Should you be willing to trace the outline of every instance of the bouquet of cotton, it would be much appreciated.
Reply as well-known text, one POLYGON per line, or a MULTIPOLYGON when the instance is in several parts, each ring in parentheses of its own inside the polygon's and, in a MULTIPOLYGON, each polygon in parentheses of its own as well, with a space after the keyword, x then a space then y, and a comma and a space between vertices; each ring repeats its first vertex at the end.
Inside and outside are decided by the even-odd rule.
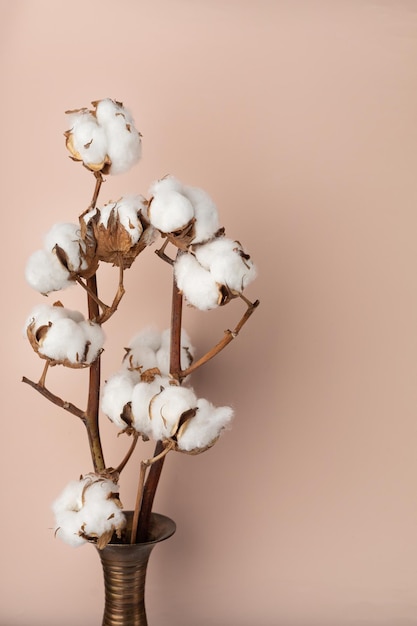
POLYGON ((106 99, 93 102, 93 109, 83 108, 67 112, 71 127, 64 133, 71 158, 81 163, 95 178, 94 192, 86 210, 78 212, 78 223, 57 223, 46 233, 42 247, 29 257, 25 273, 28 285, 44 296, 76 285, 86 296, 85 312, 66 307, 61 302, 36 304, 26 319, 24 331, 34 351, 45 362, 39 381, 22 379, 51 402, 80 419, 86 429, 93 470, 70 483, 53 504, 58 536, 74 546, 93 541, 102 550, 111 540, 134 543, 148 538, 153 501, 164 462, 170 451, 198 454, 213 446, 231 422, 234 412, 230 406, 215 407, 208 399, 200 398, 189 384, 191 374, 215 356, 236 337, 260 302, 250 302, 243 292, 256 276, 256 269, 249 255, 239 242, 228 238, 220 224, 216 205, 204 190, 184 184, 171 175, 150 184, 148 197, 137 194, 122 194, 118 200, 97 205, 104 175, 120 174, 129 170, 141 157, 141 136, 129 111, 120 102, 106 99), (172 288, 169 327, 161 332, 153 327, 147 327, 133 337, 127 347, 119 370, 102 382, 100 372, 106 340, 103 326, 117 312, 125 292, 124 276, 145 249, 156 243, 159 237, 162 241, 155 254, 172 270, 172 288), (237 299, 247 306, 234 330, 227 330, 214 348, 199 356, 182 324, 184 300, 192 308, 207 311, 237 299), (51 365, 89 370, 88 391, 85 408, 57 396, 46 384, 51 365), (119 496, 121 474, 141 440, 144 446, 151 439, 154 443, 154 452, 144 454, 139 466, 137 495, 132 524, 127 527, 119 496), (111 420, 130 441, 124 458, 113 468, 106 464, 100 433, 101 414, 111 420), (100 297, 97 278, 102 262, 117 267, 118 282, 112 302, 106 304, 100 297))

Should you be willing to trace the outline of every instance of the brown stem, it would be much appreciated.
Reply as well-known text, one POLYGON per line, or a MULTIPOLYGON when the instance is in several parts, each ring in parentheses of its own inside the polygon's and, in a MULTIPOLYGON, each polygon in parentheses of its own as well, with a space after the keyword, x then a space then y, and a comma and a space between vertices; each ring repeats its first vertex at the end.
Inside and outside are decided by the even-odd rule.
POLYGON ((90 298, 95 301, 97 305, 103 309, 103 311, 106 311, 109 307, 99 299, 96 293, 94 293, 88 285, 88 281, 87 280, 87 284, 78 276, 76 276, 75 279, 78 284, 85 290, 90 298))
POLYGON ((171 267, 174 263, 174 260, 169 257, 165 252, 165 250, 169 242, 169 238, 166 238, 163 244, 159 249, 155 250, 155 254, 164 261, 171 265, 171 267))
MULTIPOLYGON (((158 441, 155 448, 153 461, 143 488, 143 494, 141 500, 137 505, 140 509, 136 531, 139 542, 145 541, 148 533, 149 522, 156 491, 162 470, 166 455, 160 454, 165 450, 164 442, 158 441)), ((173 277, 171 320, 170 353, 170 375, 175 379, 180 381, 181 365, 181 341, 182 309, 183 297, 176 284, 175 277, 173 277)))
POLYGON ((80 215, 80 219, 91 210, 95 208, 99 194, 101 186, 104 181, 102 174, 99 170, 98 172, 94 172, 95 180, 96 178, 95 188, 93 194, 92 199, 87 209, 80 215))
POLYGON ((117 467, 115 470, 118 474, 120 474, 128 462, 136 446, 139 437, 139 433, 135 432, 133 435, 133 440, 131 445, 127 453, 122 461, 117 467))
POLYGON ((39 380, 39 384, 41 387, 45 387, 46 376, 49 369, 50 364, 49 360, 46 360, 45 364, 44 369, 41 376, 39 380))
POLYGON ((115 295, 111 306, 104 305, 103 313, 101 315, 98 321, 98 323, 102 324, 108 320, 116 311, 120 302, 125 294, 124 281, 124 272, 123 261, 120 254, 119 257, 119 279, 118 288, 115 295))
POLYGON ((66 401, 59 397, 55 395, 40 383, 37 383, 23 376, 22 382, 28 384, 42 395, 47 399, 56 405, 62 408, 81 419, 85 424, 86 420, 86 414, 80 409, 71 403, 66 401))
POLYGON ((171 318, 170 349, 170 374, 175 380, 180 380, 181 368, 181 339, 182 317, 182 312, 183 296, 176 284, 175 277, 173 283, 172 297, 171 318))
MULTIPOLYGON (((95 472, 99 473, 105 470, 105 465, 100 437, 99 426, 99 409, 100 387, 100 382, 101 360, 99 356, 90 367, 89 372, 89 381, 88 398, 86 414, 86 425, 90 449, 95 472)), ((95 298, 88 292, 88 306, 89 318, 93 320, 99 318, 99 309, 95 298)), ((97 295, 97 284, 96 273, 93 276, 87 279, 87 285, 93 294, 97 295)))
POLYGON ((180 372, 180 378, 182 379, 187 376, 206 363, 214 357, 229 344, 232 340, 236 338, 244 324, 246 323, 254 311, 260 304, 259 299, 252 303, 244 297, 241 296, 246 303, 248 307, 241 319, 233 331, 227 329, 224 336, 215 346, 199 359, 191 364, 188 368, 180 372))
MULTIPOLYGON (((138 522, 143 495, 146 471, 149 466, 154 467, 152 466, 162 460, 166 455, 175 445, 173 441, 169 442, 164 442, 162 451, 158 454, 155 454, 153 458, 141 462, 141 466, 135 508, 132 525, 131 539, 130 541, 132 544, 136 542, 138 530, 138 522)), ((146 541, 147 537, 147 532, 140 532, 138 539, 139 541, 146 541)))
POLYGON ((142 493, 142 497, 137 504, 140 508, 140 512, 137 516, 138 521, 136 525, 136 533, 137 541, 140 542, 146 541, 151 513, 156 491, 166 455, 162 456, 158 456, 164 451, 164 445, 162 441, 158 441, 155 446, 154 457, 158 457, 157 461, 151 465, 146 482, 143 487, 142 493))

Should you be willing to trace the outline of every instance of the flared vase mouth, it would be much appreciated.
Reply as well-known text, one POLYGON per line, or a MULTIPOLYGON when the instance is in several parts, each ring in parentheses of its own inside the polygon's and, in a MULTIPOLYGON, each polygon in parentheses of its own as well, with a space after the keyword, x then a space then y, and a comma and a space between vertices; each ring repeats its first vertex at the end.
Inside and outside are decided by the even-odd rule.
POLYGON ((123 529, 121 538, 114 537, 107 545, 105 549, 116 547, 117 549, 130 548, 133 546, 152 546, 169 538, 176 532, 176 524, 172 519, 165 515, 158 513, 151 513, 147 540, 131 544, 129 538, 131 535, 134 511, 124 511, 126 518, 126 527, 123 529))

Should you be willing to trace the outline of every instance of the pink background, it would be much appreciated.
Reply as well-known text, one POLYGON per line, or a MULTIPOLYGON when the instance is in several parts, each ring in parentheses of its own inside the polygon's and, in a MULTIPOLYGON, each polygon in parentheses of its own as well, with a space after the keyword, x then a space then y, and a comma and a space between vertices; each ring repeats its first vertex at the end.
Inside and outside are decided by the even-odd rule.
MULTIPOLYGON (((90 546, 74 550, 53 537, 51 503, 68 481, 91 469, 85 434, 78 419, 56 408, 20 381, 23 375, 37 379, 43 367, 22 334, 23 324, 32 307, 43 299, 26 285, 23 274, 27 257, 41 245, 43 235, 56 221, 74 221, 91 200, 93 176, 69 159, 64 146, 65 111, 106 96, 122 100, 131 110, 143 135, 143 161, 129 173, 106 181, 101 197, 103 203, 127 192, 147 193, 150 182, 167 173, 206 189, 216 201, 228 234, 244 243, 259 267, 260 277, 247 291, 248 298, 261 298, 261 306, 237 340, 194 379, 195 387, 215 403, 232 404, 237 412, 233 427, 212 450, 198 457, 172 454, 168 457, 155 508, 177 520, 177 535, 153 552, 148 579, 148 613, 152 626, 408 626, 417 624, 417 278, 416 274, 417 196, 417 3, 410 0, 259 0, 45 1, 14 0, 0 5, 2 101, 1 129, 3 306, 1 325, 3 342, 1 446, 2 476, 0 623, 6 626, 94 626, 101 621, 103 594, 99 558, 90 546)), ((104 377, 117 369, 126 344, 136 331, 153 321, 163 329, 169 322, 170 270, 148 250, 127 275, 128 292, 117 317, 108 324, 104 377)), ((187 311, 185 325, 201 353, 237 321, 243 309, 236 301, 223 310, 205 314, 187 311)), ((55 392, 82 406, 85 396, 85 373, 54 368, 48 380, 55 392)), ((107 464, 118 464, 128 443, 105 418, 103 424, 107 464)), ((136 467, 131 466, 122 477, 122 499, 127 509, 134 505, 136 467)), ((118 276, 106 267, 103 287, 110 300, 118 276)), ((69 307, 85 306, 74 290, 57 295, 69 307)), ((152 449, 143 444, 133 466, 152 449)))

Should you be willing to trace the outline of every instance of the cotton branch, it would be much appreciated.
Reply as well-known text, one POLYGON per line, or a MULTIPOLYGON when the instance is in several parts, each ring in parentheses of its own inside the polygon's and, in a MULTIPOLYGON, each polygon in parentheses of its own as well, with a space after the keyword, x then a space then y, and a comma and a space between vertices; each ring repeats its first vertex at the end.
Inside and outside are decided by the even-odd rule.
MULTIPOLYGON (((141 515, 143 508, 143 499, 145 484, 146 470, 150 467, 150 473, 155 466, 156 468, 153 473, 153 482, 158 475, 158 481, 162 470, 162 466, 166 455, 174 446, 174 442, 163 442, 159 441, 156 446, 154 456, 150 459, 141 462, 140 471, 136 501, 132 524, 131 543, 146 541, 148 533, 148 527, 143 525, 140 521, 141 515)), ((156 481, 154 492, 156 491, 157 483, 156 481)), ((149 475, 148 477, 147 485, 149 481, 149 475)), ((151 507, 153 502, 152 498, 151 507)))
MULTIPOLYGON (((140 500, 137 503, 136 508, 140 507, 140 512, 137 516, 135 508, 135 517, 138 521, 134 527, 133 532, 137 533, 138 541, 145 541, 147 536, 150 516, 156 491, 159 481, 167 451, 163 442, 158 440, 155 448, 154 455, 147 479, 144 485, 140 500)), ((181 339, 182 311, 183 297, 176 284, 175 278, 173 276, 171 318, 170 370, 170 374, 175 380, 180 380, 181 368, 181 339)))
POLYGON ((86 419, 85 412, 80 409, 70 402, 66 401, 54 394, 46 388, 43 384, 32 381, 26 377, 23 377, 21 381, 29 385, 50 401, 61 408, 62 408, 79 418, 85 423, 86 419))
POLYGON ((237 337, 240 331, 260 303, 257 299, 253 304, 241 295, 242 299, 246 302, 248 308, 233 331, 229 329, 225 331, 224 337, 210 350, 198 360, 194 362, 186 369, 179 372, 180 379, 183 379, 213 358, 225 348, 231 341, 237 337))
MULTIPOLYGON (((89 368, 89 384, 88 399, 85 424, 87 429, 89 445, 95 472, 99 473, 105 470, 105 465, 101 443, 99 429, 99 409, 100 387, 101 357, 99 356, 89 368)), ((97 319, 99 315, 98 305, 94 298, 88 295, 88 307, 90 319, 97 319)), ((89 289, 95 294, 97 294, 97 282, 95 273, 87 282, 89 289)))

